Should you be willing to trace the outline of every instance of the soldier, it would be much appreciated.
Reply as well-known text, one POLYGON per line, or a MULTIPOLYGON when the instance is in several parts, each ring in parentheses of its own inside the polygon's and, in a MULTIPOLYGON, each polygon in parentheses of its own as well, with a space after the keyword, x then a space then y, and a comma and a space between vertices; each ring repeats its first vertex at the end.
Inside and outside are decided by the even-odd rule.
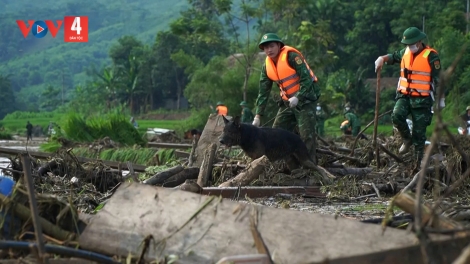
POLYGON ((228 110, 227 106, 224 105, 223 102, 219 101, 216 106, 215 113, 218 113, 216 114, 226 116, 228 114, 228 110))
POLYGON ((32 140, 32 134, 33 126, 28 120, 27 123, 26 127, 27 131, 27 141, 30 140, 32 140))
POLYGON ((317 78, 307 63, 300 51, 290 46, 286 46, 280 38, 275 33, 266 33, 261 39, 259 46, 267 55, 265 63, 262 67, 260 79, 259 93, 256 102, 257 107, 253 125, 259 126, 261 117, 264 113, 273 83, 275 81, 280 89, 280 98, 278 102, 279 108, 273 126, 275 128, 281 128, 292 131, 298 126, 300 136, 306 145, 312 160, 316 161, 315 153, 316 149, 315 137, 315 103, 320 96, 320 89, 317 83, 317 78))
POLYGON ((324 123, 327 118, 327 116, 325 112, 322 108, 320 103, 317 103, 316 111, 315 116, 316 114, 316 132, 318 136, 323 137, 324 135, 324 123))
POLYGON ((241 108, 242 106, 241 122, 244 123, 252 123, 254 116, 252 112, 248 107, 248 104, 244 101, 243 100, 240 104, 241 108))
POLYGON ((468 106, 467 105, 466 110, 462 115, 461 113, 460 117, 463 122, 463 124, 462 128, 464 129, 463 132, 464 135, 467 134, 470 127, 470 106, 468 106))
MULTIPOLYGON (((344 110, 344 116, 348 122, 346 124, 342 130, 345 129, 350 129, 352 136, 355 137, 358 135, 361 129, 361 124, 360 120, 351 108, 351 107, 350 103, 346 103, 344 110)), ((361 133, 361 138, 363 138, 368 139, 362 134, 361 133)))
MULTIPOLYGON (((440 60, 437 51, 424 44, 423 41, 427 35, 415 27, 410 27, 404 31, 401 43, 406 45, 405 48, 386 55, 380 56, 375 62, 375 67, 376 71, 383 66, 384 62, 391 65, 400 62, 401 68, 399 82, 397 88, 396 102, 392 115, 392 121, 404 141, 399 150, 400 155, 408 152, 411 145, 414 145, 414 151, 413 155, 416 162, 416 168, 419 167, 424 154, 424 149, 426 138, 426 128, 431 124, 433 113, 432 109, 434 100, 434 94, 437 89, 440 67, 440 60), (411 133, 406 120, 411 113, 413 127, 411 133)), ((445 98, 439 99, 439 107, 445 107, 445 98)))

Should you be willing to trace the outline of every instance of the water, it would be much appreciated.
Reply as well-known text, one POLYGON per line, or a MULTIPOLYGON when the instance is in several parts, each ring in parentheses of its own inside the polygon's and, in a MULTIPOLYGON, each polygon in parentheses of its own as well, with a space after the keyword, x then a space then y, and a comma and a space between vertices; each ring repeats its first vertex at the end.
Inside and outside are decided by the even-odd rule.
MULTIPOLYGON (((0 140, 0 147, 5 148, 22 150, 26 150, 26 146, 22 146, 18 144, 24 144, 24 141, 4 140, 0 140), (12 144, 15 143, 16 143, 16 145, 12 144)), ((10 165, 10 161, 8 158, 0 157, 0 168, 6 168, 10 165)), ((39 146, 36 144, 27 147, 28 151, 37 151, 39 150, 39 146)))

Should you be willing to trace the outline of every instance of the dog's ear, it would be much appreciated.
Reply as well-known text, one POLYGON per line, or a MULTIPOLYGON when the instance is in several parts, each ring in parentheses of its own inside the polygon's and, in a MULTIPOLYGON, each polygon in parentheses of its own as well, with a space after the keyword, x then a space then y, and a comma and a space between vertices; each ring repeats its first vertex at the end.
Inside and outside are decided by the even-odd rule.
POLYGON ((223 114, 222 116, 224 121, 225 126, 228 122, 229 124, 229 120, 227 119, 226 118, 223 114))
POLYGON ((235 116, 233 119, 234 124, 238 127, 240 126, 240 116, 235 116))

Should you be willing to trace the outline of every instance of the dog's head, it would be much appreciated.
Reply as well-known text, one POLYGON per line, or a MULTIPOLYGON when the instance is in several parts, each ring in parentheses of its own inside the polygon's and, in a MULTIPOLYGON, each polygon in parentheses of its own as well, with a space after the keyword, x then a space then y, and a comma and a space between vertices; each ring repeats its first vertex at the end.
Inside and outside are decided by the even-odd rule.
POLYGON ((241 136, 241 130, 240 117, 238 116, 234 117, 233 120, 230 121, 223 116, 223 118, 225 125, 224 129, 219 141, 220 143, 225 145, 228 147, 234 146, 240 144, 241 136))

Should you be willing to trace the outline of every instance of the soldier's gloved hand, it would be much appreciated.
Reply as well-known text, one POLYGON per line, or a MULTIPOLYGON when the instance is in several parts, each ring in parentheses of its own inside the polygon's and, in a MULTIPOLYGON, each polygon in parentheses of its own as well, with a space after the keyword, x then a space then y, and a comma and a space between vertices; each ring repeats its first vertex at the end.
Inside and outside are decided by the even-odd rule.
POLYGON ((252 123, 252 125, 253 125, 257 127, 261 126, 260 125, 260 119, 258 115, 256 115, 252 123))
POLYGON ((439 107, 444 108, 445 106, 445 98, 441 98, 439 102, 439 107))
POLYGON ((289 103, 289 107, 292 108, 296 107, 298 103, 298 98, 294 96, 294 97, 288 99, 289 103))
POLYGON ((375 62, 375 72, 377 72, 377 70, 383 66, 384 60, 380 55, 377 60, 375 62))

